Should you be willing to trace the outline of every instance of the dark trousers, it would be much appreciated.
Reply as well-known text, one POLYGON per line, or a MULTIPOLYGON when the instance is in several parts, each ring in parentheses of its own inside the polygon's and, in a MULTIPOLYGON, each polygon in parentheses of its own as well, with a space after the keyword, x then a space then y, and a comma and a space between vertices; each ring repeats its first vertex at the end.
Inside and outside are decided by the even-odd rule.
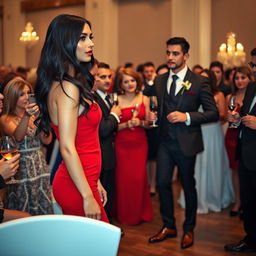
POLYGON ((256 168, 255 166, 255 170, 248 170, 245 166, 242 160, 243 159, 240 159, 239 164, 239 170, 240 188, 241 202, 243 211, 244 221, 244 229, 247 235, 244 239, 248 244, 254 247, 256 247, 256 168))
POLYGON ((184 155, 181 150, 179 146, 177 141, 166 138, 161 138, 158 150, 157 163, 157 183, 159 192, 160 200, 160 209, 163 220, 164 226, 170 228, 175 228, 174 205, 173 199, 172 184, 172 178, 174 166, 177 165, 179 170, 179 176, 181 184, 184 190, 185 200, 186 205, 185 216, 185 220, 183 226, 183 231, 193 231, 196 223, 197 199, 197 194, 195 186, 194 170, 195 162, 195 156, 189 157, 184 155))
POLYGON ((114 169, 110 169, 112 170, 103 170, 101 171, 100 180, 103 186, 107 193, 107 196, 108 200, 104 208, 109 219, 110 223, 112 222, 113 210, 112 211, 113 205, 113 201, 115 186, 115 182, 114 169))

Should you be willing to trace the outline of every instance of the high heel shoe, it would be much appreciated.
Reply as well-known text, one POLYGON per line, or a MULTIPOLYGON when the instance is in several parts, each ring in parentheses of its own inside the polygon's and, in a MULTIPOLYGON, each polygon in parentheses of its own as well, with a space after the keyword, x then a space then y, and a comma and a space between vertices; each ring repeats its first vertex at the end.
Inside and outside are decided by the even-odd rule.
POLYGON ((239 215, 239 211, 236 211, 230 210, 230 214, 229 212, 230 217, 235 217, 239 215))
POLYGON ((241 215, 242 211, 242 210, 241 206, 238 211, 236 211, 230 210, 230 215, 229 213, 230 217, 235 217, 241 215))

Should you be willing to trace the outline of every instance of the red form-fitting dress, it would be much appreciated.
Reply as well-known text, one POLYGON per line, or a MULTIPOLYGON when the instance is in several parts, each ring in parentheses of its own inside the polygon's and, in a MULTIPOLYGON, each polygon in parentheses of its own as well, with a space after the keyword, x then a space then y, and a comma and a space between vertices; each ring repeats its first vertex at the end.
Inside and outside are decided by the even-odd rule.
MULTIPOLYGON (((99 124, 102 116, 100 108, 96 103, 93 103, 90 108, 87 114, 82 114, 78 117, 77 130, 75 141, 76 149, 83 167, 84 172, 87 180, 93 193, 94 197, 100 206, 101 210, 101 221, 109 222, 103 207, 100 196, 97 189, 97 182, 99 178, 101 167, 101 152, 98 134, 99 124)), ((64 214, 82 216, 86 216, 83 207, 83 200, 81 195, 70 176, 65 164, 63 160, 55 175, 53 182, 53 193, 56 200, 62 209, 63 213, 64 214)), ((58 126, 52 125, 58 140, 59 136, 58 126)))
MULTIPOLYGON (((118 221, 123 224, 132 225, 138 224, 143 221, 150 221, 152 218, 152 205, 150 197, 146 168, 148 146, 145 131, 142 127, 136 127, 133 129, 128 129, 128 128, 118 131, 115 139, 116 161, 116 168, 115 172, 116 180, 116 189, 115 196, 116 194, 115 208, 116 216, 118 221)), ((129 107, 121 109, 121 123, 127 121, 132 118, 133 107, 129 107)), ((143 101, 139 108, 138 119, 145 120, 145 106, 143 101)))

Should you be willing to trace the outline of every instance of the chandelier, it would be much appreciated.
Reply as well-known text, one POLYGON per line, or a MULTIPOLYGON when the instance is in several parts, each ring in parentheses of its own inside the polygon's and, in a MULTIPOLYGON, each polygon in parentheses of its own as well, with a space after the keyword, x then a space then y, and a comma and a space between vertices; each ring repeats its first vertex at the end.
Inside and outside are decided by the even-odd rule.
POLYGON ((24 44, 25 44, 27 48, 30 48, 38 42, 39 38, 40 37, 36 35, 38 34, 34 31, 32 30, 34 29, 32 23, 30 22, 28 22, 25 27, 25 31, 23 32, 22 33, 19 40, 24 44))
POLYGON ((219 46, 219 51, 217 55, 217 59, 221 62, 222 62, 225 68, 232 68, 244 64, 246 59, 246 54, 245 54, 243 45, 240 43, 236 43, 236 37, 235 33, 231 32, 227 34, 227 43, 222 43, 220 47, 219 46))

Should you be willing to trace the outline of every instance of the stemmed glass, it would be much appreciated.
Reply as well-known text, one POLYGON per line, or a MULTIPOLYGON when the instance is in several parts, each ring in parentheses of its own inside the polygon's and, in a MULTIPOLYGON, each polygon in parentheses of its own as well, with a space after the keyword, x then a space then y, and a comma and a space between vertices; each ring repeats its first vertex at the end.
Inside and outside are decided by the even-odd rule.
POLYGON ((135 118, 138 116, 139 112, 139 105, 137 102, 132 110, 132 117, 135 118))
MULTIPOLYGON (((230 111, 234 111, 235 110, 237 106, 236 101, 236 96, 234 95, 232 95, 229 102, 228 107, 230 111)), ((229 128, 237 128, 237 125, 231 122, 229 124, 229 128)))
MULTIPOLYGON (((150 96, 150 109, 152 112, 156 112, 157 110, 158 105, 157 98, 156 96, 150 96)), ((157 127, 159 126, 155 124, 156 120, 154 120, 151 126, 152 127, 157 127)))
POLYGON ((111 98, 113 105, 118 105, 118 94, 115 92, 114 91, 111 95, 111 98))
MULTIPOLYGON (((13 137, 11 136, 4 136, 0 138, 0 153, 4 159, 9 160, 13 158, 18 152, 18 147, 13 137)), ((15 178, 13 177, 10 178, 12 179, 8 182, 6 183, 13 183, 15 182, 15 178)))

